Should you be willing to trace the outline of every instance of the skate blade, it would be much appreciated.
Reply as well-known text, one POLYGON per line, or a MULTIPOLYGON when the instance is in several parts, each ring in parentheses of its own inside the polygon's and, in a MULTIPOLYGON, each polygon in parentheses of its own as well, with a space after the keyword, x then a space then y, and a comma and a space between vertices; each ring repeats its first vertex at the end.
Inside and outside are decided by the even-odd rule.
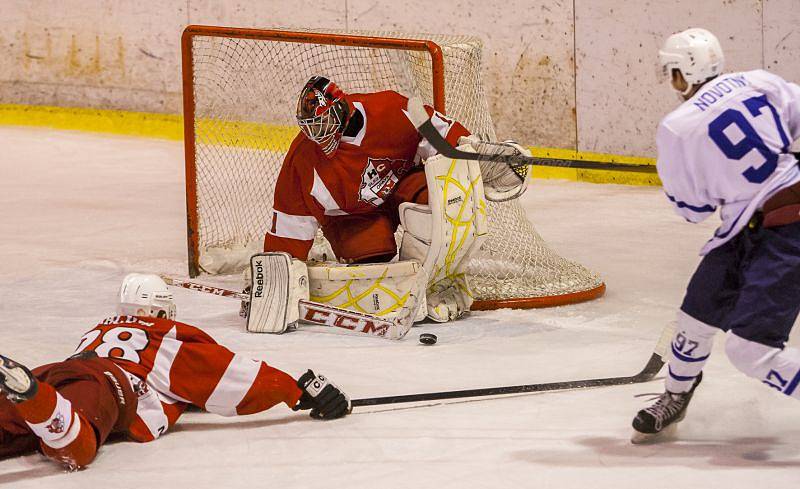
POLYGON ((677 421, 658 433, 644 433, 634 430, 630 440, 632 444, 642 445, 651 444, 667 441, 675 437, 677 430, 677 421))

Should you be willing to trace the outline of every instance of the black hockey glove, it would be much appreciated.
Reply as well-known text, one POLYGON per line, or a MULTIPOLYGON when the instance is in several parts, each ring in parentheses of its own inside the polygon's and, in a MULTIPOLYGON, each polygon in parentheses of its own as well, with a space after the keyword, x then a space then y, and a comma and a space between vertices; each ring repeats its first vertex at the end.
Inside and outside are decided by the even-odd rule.
POLYGON ((350 412, 350 400, 336 385, 332 383, 324 376, 315 374, 312 370, 309 370, 298 379, 297 384, 303 393, 299 401, 293 409, 294 411, 311 409, 310 416, 315 419, 334 419, 342 417, 350 412))

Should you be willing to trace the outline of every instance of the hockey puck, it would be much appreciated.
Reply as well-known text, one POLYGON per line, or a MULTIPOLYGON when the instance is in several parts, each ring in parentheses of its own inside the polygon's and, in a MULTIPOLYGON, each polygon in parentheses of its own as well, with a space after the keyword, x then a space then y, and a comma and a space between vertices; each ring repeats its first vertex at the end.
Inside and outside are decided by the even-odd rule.
POLYGON ((431 333, 423 333, 419 335, 419 342, 425 345, 432 345, 436 344, 437 340, 437 336, 431 333))

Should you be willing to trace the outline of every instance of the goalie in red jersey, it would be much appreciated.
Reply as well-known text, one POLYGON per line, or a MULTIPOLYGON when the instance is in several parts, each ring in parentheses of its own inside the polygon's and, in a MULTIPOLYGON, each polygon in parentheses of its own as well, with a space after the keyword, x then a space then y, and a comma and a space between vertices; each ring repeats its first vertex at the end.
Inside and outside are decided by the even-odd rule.
MULTIPOLYGON (((275 188, 274 204, 264 242, 264 252, 287 252, 297 261, 306 261, 319 228, 328 240, 339 264, 360 264, 345 268, 333 263, 308 268, 312 299, 377 315, 391 314, 409 295, 411 260, 418 262, 426 278, 415 283, 427 284, 417 296, 427 298, 419 318, 425 315, 437 321, 453 320, 468 310, 472 300, 462 269, 470 254, 477 249, 486 233, 484 191, 477 163, 437 158, 435 150, 418 132, 407 113, 408 98, 394 91, 346 94, 333 82, 321 76, 314 76, 306 83, 299 97, 296 114, 301 133, 296 136, 284 160, 275 188), (394 234, 401 223, 405 232, 399 251, 394 234), (353 286, 356 280, 364 280, 363 286, 353 286), (399 262, 392 261, 399 254, 399 262)), ((434 126, 452 145, 471 142, 469 131, 458 122, 425 106, 434 126)), ((297 283, 296 277, 290 277, 289 283, 297 283)), ((275 276, 274 283, 285 281, 275 276)), ((514 185, 522 185, 517 176, 514 185)))
POLYGON ((349 411, 349 400, 333 383, 309 370, 296 381, 286 373, 263 362, 243 357, 218 344, 208 335, 196 327, 174 321, 175 307, 166 284, 155 275, 130 274, 125 280, 120 292, 119 315, 104 320, 82 337, 74 355, 65 361, 46 365, 31 370, 0 354, 0 416, 0 458, 28 453, 38 448, 48 457, 73 469, 85 467, 94 459, 99 448, 112 433, 120 433, 135 441, 152 441, 169 429, 190 405, 224 416, 246 415, 263 411, 281 402, 295 410, 311 409, 311 417, 329 420, 343 416, 349 411))
MULTIPOLYGON (((405 113, 408 98, 393 91, 346 95, 334 83, 323 77, 315 76, 307 82, 298 100, 297 118, 301 131, 291 144, 276 184, 271 224, 265 238, 265 251, 284 251, 301 260, 306 260, 317 230, 320 226, 337 258, 344 263, 387 262, 398 253, 394 233, 400 221, 398 206, 404 202, 428 204, 428 197, 425 173, 421 161, 435 155, 435 150, 421 137, 405 113)), ((462 125, 426 107, 437 129, 453 144, 469 133, 462 125)))

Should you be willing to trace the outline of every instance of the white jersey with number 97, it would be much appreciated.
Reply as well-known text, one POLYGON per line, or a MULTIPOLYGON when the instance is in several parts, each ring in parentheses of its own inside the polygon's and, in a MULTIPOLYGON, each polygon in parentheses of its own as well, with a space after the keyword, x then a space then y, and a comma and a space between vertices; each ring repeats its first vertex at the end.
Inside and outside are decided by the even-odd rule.
POLYGON ((787 82, 778 76, 761 70, 722 75, 708 82, 692 97, 663 119, 658 128, 657 137, 658 160, 657 167, 667 197, 674 205, 677 213, 692 222, 699 222, 712 215, 719 207, 722 223, 701 251, 703 255, 732 238, 742 229, 763 203, 778 190, 800 181, 797 159, 788 151, 792 142, 800 136, 800 86, 787 82))

